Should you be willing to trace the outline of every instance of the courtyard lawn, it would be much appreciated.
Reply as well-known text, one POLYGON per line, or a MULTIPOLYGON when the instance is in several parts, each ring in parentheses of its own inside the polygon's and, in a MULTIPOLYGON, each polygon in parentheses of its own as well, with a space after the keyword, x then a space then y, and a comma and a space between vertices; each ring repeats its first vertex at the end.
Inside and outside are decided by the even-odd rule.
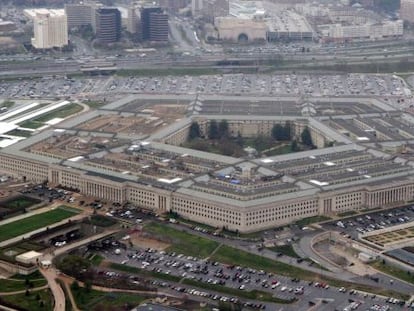
POLYGON ((167 250, 170 251, 190 256, 194 256, 203 258, 207 257, 218 247, 219 243, 215 241, 185 232, 177 230, 166 225, 155 223, 151 223, 145 226, 145 231, 151 234, 153 237, 171 245, 167 250))
POLYGON ((50 112, 40 116, 34 119, 34 121, 43 123, 53 119, 56 118, 65 118, 81 111, 82 111, 83 107, 80 105, 73 103, 72 103, 50 112))
POLYGON ((78 212, 68 210, 61 208, 57 208, 40 214, 36 214, 10 223, 5 224, 0 226, 0 242, 13 238, 18 236, 35 230, 41 228, 46 227, 53 224, 76 215, 78 212))

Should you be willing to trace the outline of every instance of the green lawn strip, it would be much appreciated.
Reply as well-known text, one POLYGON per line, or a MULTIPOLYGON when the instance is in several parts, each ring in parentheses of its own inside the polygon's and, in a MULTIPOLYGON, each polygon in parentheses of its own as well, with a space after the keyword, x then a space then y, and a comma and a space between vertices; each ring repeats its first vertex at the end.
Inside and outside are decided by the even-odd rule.
POLYGON ((97 214, 96 215, 92 215, 92 216, 85 220, 85 222, 101 227, 109 227, 117 223, 117 221, 109 217, 97 214))
POLYGON ((21 197, 12 198, 12 199, 1 203, 0 205, 10 209, 26 208, 32 206, 41 202, 41 200, 24 197, 21 196, 21 197))
POLYGON ((105 104, 105 102, 103 101, 98 101, 88 100, 84 102, 83 103, 87 105, 91 108, 99 108, 105 104))
POLYGON ((8 135, 22 137, 29 137, 33 134, 32 132, 23 130, 16 129, 6 133, 8 135))
POLYGON ((29 297, 24 293, 20 294, 4 296, 0 297, 1 300, 18 307, 23 308, 27 310, 34 311, 38 311, 53 310, 53 298, 49 289, 37 291, 30 292, 29 297), (43 306, 41 305, 43 301, 43 306))
POLYGON ((300 258, 300 257, 295 251, 292 245, 288 244, 290 245, 286 245, 276 246, 268 249, 278 253, 295 258, 300 258))
POLYGON ((45 114, 40 116, 33 120, 33 121, 38 122, 42 122, 42 123, 46 122, 55 118, 64 118, 72 115, 81 111, 82 111, 83 107, 77 104, 73 103, 72 103, 57 109, 45 114))
POLYGON ((10 279, 20 280, 24 280, 29 279, 29 280, 36 279, 44 279, 43 275, 37 270, 36 271, 28 275, 18 274, 13 275, 10 279))
POLYGON ((287 264, 273 260, 223 245, 218 250, 212 257, 211 260, 227 264, 244 266, 277 274, 309 281, 320 281, 329 283, 331 286, 351 288, 376 294, 395 297, 395 298, 407 300, 408 295, 402 294, 398 292, 390 291, 377 287, 358 284, 330 278, 314 272, 309 271, 287 264))
POLYGON ((99 266, 104 259, 104 257, 100 255, 95 253, 95 254, 92 255, 89 260, 90 260, 91 264, 94 266, 99 266))
POLYGON ((296 222, 296 226, 297 225, 300 227, 306 226, 311 224, 321 222, 330 220, 332 218, 330 218, 326 216, 320 215, 322 216, 315 216, 302 219, 296 222))
POLYGON ((0 292, 9 292, 25 290, 30 287, 35 288, 45 286, 47 283, 46 279, 29 280, 29 284, 28 282, 27 284, 25 280, 4 279, 3 279, 2 279, 0 283, 0 292))
POLYGON ((355 211, 347 211, 345 212, 336 214, 338 215, 336 216, 342 217, 346 217, 353 216, 359 213, 355 211))
POLYGON ((208 290, 211 290, 230 295, 235 296, 242 298, 262 301, 275 303, 284 304, 292 303, 296 301, 296 299, 288 300, 275 297, 270 293, 257 290, 247 291, 234 288, 227 287, 222 285, 206 283, 190 279, 183 279, 182 284, 190 285, 208 290))
POLYGON ((56 208, 63 210, 77 214, 81 213, 82 211, 82 210, 77 208, 65 205, 61 205, 56 208))
POLYGON ((78 214, 72 211, 66 210, 61 208, 57 208, 40 214, 38 214, 9 223, 0 226, 0 241, 4 241, 12 238, 35 230, 58 222, 78 214))
POLYGON ((127 304, 133 307, 138 305, 147 298, 135 293, 109 292, 104 292, 91 289, 89 291, 81 287, 77 290, 72 289, 72 293, 78 307, 82 310, 95 310, 98 305, 105 306, 105 310, 109 307, 114 308, 118 308, 123 307, 127 304))
POLYGON ((44 123, 32 120, 28 120, 19 124, 19 127, 32 129, 36 129, 41 127, 45 124, 44 123))
POLYGON ((414 274, 408 272, 399 268, 387 264, 383 264, 382 261, 376 261, 370 264, 370 265, 374 268, 382 272, 391 276, 407 282, 413 284, 414 284, 414 274))
POLYGON ((151 223, 145 226, 145 231, 152 234, 155 237, 165 242, 173 244, 166 250, 191 256, 195 256, 203 258, 209 256, 213 250, 218 247, 219 243, 215 241, 198 236, 190 234, 186 232, 177 230, 166 225, 155 223, 151 223))
POLYGON ((180 277, 173 275, 151 271, 146 270, 135 267, 120 264, 114 263, 110 263, 109 267, 115 270, 116 270, 129 273, 138 274, 142 276, 152 277, 160 279, 167 281, 175 282, 179 282, 181 279, 180 277))

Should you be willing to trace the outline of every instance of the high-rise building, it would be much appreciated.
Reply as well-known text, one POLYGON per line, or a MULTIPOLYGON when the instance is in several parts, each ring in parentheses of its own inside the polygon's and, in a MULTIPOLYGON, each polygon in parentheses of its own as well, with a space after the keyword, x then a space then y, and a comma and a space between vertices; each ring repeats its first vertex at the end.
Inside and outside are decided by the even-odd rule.
POLYGON ((36 9, 33 14, 34 36, 32 39, 32 43, 33 47, 37 49, 41 49, 60 48, 68 45, 68 38, 67 17, 64 10, 56 10, 40 9, 36 9))
POLYGON ((169 12, 178 12, 179 10, 188 6, 191 1, 189 0, 159 0, 159 6, 163 9, 169 12))
POLYGON ((161 42, 168 42, 169 27, 168 22, 168 15, 162 11, 161 7, 148 7, 141 9, 141 18, 142 38, 143 40, 161 42))
POLYGON ((68 28, 71 29, 71 28, 83 26, 88 25, 92 25, 93 17, 92 17, 95 12, 93 10, 92 6, 88 4, 65 4, 65 12, 67 16, 68 28))
POLYGON ((400 18, 406 21, 414 23, 414 0, 401 0, 400 11, 400 18))
POLYGON ((121 14, 119 10, 115 8, 100 8, 96 10, 95 20, 96 18, 96 36, 99 42, 104 43, 111 43, 116 42, 120 39, 121 35, 121 14))
POLYGON ((129 7, 127 13, 127 17, 126 28, 128 32, 132 34, 136 34, 137 32, 138 17, 136 12, 136 8, 134 7, 129 7))
POLYGON ((199 16, 201 14, 203 6, 203 0, 192 0, 191 7, 192 15, 195 16, 199 16))

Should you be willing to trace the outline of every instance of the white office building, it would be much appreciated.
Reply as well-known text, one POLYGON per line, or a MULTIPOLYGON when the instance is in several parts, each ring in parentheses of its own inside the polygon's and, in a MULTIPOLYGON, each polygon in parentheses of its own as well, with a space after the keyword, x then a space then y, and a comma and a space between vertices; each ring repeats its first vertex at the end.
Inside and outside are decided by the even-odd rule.
POLYGON ((32 45, 37 49, 41 49, 60 48, 66 46, 68 43, 68 32, 67 17, 63 9, 59 10, 37 9, 33 11, 34 38, 32 38, 32 45))

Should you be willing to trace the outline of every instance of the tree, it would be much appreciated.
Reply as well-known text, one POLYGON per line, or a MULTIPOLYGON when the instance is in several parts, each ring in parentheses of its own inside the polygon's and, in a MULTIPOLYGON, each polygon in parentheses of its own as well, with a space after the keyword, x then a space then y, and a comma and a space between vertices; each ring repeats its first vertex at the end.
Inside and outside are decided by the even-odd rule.
POLYGON ((298 145, 296 140, 293 140, 291 143, 290 148, 292 152, 295 152, 299 150, 298 145))
POLYGON ((91 279, 90 281, 89 279, 84 282, 85 287, 85 291, 88 293, 90 293, 92 289, 92 284, 91 279))
POLYGON ((209 139, 217 139, 219 138, 219 134, 218 125, 216 121, 217 120, 211 120, 209 125, 208 136, 209 139))
POLYGON ((80 287, 79 288, 79 284, 76 280, 72 282, 71 286, 71 290, 74 291, 78 291, 80 287))
POLYGON ((220 138, 225 138, 229 137, 229 126, 227 120, 223 120, 225 119, 221 120, 219 124, 218 125, 218 133, 220 138))
POLYGON ((200 127, 198 123, 196 122, 192 122, 191 126, 190 124, 188 139, 191 140, 198 138, 201 136, 200 131, 200 127))
POLYGON ((282 141, 290 140, 290 136, 291 127, 289 122, 286 122, 284 126, 283 126, 280 124, 275 124, 272 129, 272 136, 275 140, 282 141))
POLYGON ((313 147, 313 144, 310 131, 308 127, 305 127, 302 132, 301 135, 301 137, 302 143, 310 147, 313 147))
POLYGON ((82 277, 84 273, 88 270, 91 264, 88 260, 80 256, 74 255, 69 255, 65 257, 58 263, 58 268, 63 272, 69 275, 73 276, 77 278, 82 277))

